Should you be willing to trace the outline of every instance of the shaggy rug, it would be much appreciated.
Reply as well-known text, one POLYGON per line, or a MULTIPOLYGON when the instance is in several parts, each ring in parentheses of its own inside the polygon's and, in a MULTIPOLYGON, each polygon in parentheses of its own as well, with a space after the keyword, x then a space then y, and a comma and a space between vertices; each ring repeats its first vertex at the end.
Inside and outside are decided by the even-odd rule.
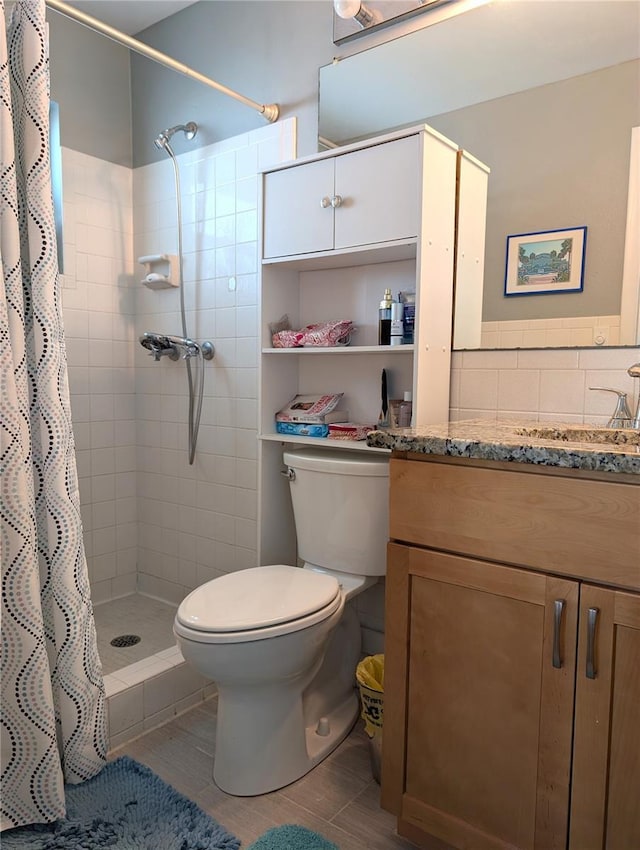
POLYGON ((241 843, 194 803, 169 786, 148 768, 125 756, 108 763, 97 776, 81 784, 65 786, 67 817, 52 824, 23 827, 1 833, 2 850, 96 850, 106 848, 113 850, 238 850, 241 843))
POLYGON ((301 826, 291 825, 285 825, 270 829, 246 850, 340 850, 337 846, 320 835, 301 826))

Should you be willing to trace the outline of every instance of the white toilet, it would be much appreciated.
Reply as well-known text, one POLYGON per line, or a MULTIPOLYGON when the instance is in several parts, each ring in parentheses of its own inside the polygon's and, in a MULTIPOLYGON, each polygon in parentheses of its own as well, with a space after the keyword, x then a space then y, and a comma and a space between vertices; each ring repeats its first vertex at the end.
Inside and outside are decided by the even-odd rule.
POLYGON ((216 682, 219 695, 213 780, 226 793, 243 796, 267 793, 297 780, 323 759, 347 736, 359 713, 354 671, 361 654, 360 628, 356 613, 346 603, 385 573, 388 532, 388 458, 363 452, 307 448, 283 453, 289 476, 301 568, 287 565, 264 566, 227 574, 195 589, 180 603, 173 629, 183 657, 201 673, 216 682))

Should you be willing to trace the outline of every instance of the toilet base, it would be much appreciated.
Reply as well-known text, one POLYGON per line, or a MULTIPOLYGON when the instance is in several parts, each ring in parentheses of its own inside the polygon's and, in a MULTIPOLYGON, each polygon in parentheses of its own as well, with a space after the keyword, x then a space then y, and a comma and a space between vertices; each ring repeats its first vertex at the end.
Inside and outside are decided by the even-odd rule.
MULTIPOLYGON (((216 752, 214 760, 213 777, 217 786, 226 793, 237 796, 256 796, 271 792, 290 784, 303 776, 331 753, 351 731, 359 715, 359 700, 355 690, 332 713, 318 724, 304 728, 303 736, 290 735, 291 729, 302 723, 302 705, 288 707, 289 718, 282 726, 272 725, 276 707, 271 701, 271 710, 264 724, 265 735, 257 734, 254 726, 252 735, 247 735, 244 718, 235 713, 232 722, 227 723, 226 709, 234 710, 224 703, 224 694, 220 694, 223 712, 218 715, 216 752), (290 726, 292 713, 298 715, 290 726), (242 734, 242 742, 236 733, 242 734)), ((279 708, 287 710, 282 703, 279 708)))
POLYGON ((301 675, 285 681, 237 684, 227 688, 220 680, 216 741, 213 776, 216 783, 224 792, 239 796, 255 796, 281 788, 299 779, 330 754, 350 732, 359 715, 359 699, 355 684, 355 668, 360 652, 360 629, 357 617, 350 605, 331 617, 336 622, 328 641, 318 644, 315 662, 301 675))

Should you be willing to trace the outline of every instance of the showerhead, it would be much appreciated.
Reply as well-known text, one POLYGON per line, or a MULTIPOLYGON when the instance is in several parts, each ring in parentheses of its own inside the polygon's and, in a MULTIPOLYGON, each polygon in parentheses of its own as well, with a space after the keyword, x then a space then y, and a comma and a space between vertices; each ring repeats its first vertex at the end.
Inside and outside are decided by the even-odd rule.
POLYGON ((184 125, 178 125, 161 131, 153 142, 158 149, 166 149, 168 145, 169 141, 176 132, 181 131, 183 132, 187 140, 192 140, 195 136, 197 132, 197 124, 194 122, 189 122, 184 125))

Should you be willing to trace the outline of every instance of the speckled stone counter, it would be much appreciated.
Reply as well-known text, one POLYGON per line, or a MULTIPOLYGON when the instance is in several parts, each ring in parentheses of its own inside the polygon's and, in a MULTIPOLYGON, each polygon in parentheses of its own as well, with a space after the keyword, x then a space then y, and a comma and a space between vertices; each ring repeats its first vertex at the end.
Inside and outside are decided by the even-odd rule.
POLYGON ((368 446, 416 453, 541 465, 545 466, 640 475, 640 431, 607 429, 594 426, 507 420, 492 421, 482 420, 468 420, 411 429, 378 430, 368 433, 367 442, 368 446))

